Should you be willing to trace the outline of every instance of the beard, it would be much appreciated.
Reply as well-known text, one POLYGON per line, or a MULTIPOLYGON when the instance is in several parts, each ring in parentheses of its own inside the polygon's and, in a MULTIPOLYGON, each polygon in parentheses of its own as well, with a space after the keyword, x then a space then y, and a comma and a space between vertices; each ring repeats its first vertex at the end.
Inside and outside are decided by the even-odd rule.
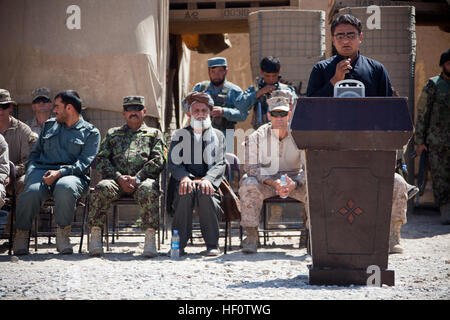
POLYGON ((225 79, 224 77, 223 79, 217 80, 211 80, 211 82, 215 87, 219 87, 220 86, 224 83, 225 79))
POLYGON ((203 120, 199 120, 195 119, 192 115, 190 122, 191 125, 194 130, 204 130, 210 128, 211 126, 212 125, 210 116, 209 115, 203 120))
POLYGON ((444 66, 443 68, 443 72, 446 76, 450 78, 450 70, 447 70, 444 66))

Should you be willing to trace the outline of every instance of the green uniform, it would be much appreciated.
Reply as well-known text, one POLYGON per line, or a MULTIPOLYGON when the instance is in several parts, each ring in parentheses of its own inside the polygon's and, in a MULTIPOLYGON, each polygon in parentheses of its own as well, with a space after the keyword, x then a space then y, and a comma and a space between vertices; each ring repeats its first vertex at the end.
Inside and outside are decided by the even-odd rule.
POLYGON ((428 146, 429 158, 435 201, 441 206, 449 203, 450 185, 450 80, 447 80, 441 75, 429 79, 423 89, 418 101, 418 111, 415 136, 415 144, 418 145, 424 144, 428 146))
POLYGON ((136 176, 139 180, 136 190, 131 194, 140 206, 140 223, 143 230, 149 228, 158 229, 160 187, 159 189, 159 174, 163 169, 166 158, 167 149, 162 134, 158 129, 150 128, 144 124, 136 131, 132 131, 125 125, 121 127, 110 129, 101 144, 96 163, 96 168, 101 174, 103 179, 97 185, 90 198, 89 223, 90 227, 96 226, 103 227, 103 216, 110 206, 111 202, 126 194, 120 187, 116 180, 123 175, 136 176))

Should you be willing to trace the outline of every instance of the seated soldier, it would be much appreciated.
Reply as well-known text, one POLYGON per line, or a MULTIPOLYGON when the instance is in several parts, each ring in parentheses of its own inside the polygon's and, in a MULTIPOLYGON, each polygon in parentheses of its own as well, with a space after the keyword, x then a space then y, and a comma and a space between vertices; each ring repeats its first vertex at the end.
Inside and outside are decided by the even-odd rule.
MULTIPOLYGON (((277 195, 281 197, 290 197, 305 203, 307 199, 305 181, 305 173, 303 169, 303 151, 298 149, 288 131, 289 120, 291 115, 289 95, 284 97, 281 94, 267 100, 268 106, 267 118, 270 122, 263 125, 250 135, 245 142, 245 163, 244 168, 246 173, 240 181, 239 193, 241 202, 241 226, 245 228, 247 236, 243 243, 243 253, 256 253, 258 242, 258 226, 260 222, 260 213, 264 199, 272 197, 277 195), (286 177, 287 185, 282 186, 281 179, 282 174, 286 177)), ((302 218, 305 224, 307 215, 303 213, 302 218)))
POLYGON ((10 169, 9 164, 8 145, 5 140, 3 136, 3 135, 0 134, 0 208, 2 208, 5 203, 6 193, 5 187, 8 183, 9 171, 10 169))
MULTIPOLYGON (((32 131, 28 125, 10 115, 13 110, 13 106, 18 104, 11 99, 9 91, 0 88, 0 133, 2 133, 9 147, 9 160, 13 162, 16 167, 16 195, 20 194, 23 190, 25 185, 25 165, 28 160, 30 152, 33 146, 38 139, 38 135, 32 131)), ((7 189, 8 194, 12 193, 9 186, 7 189)))
POLYGON ((97 153, 100 140, 100 132, 91 124, 84 120, 80 113, 82 109, 82 101, 77 92, 68 89, 55 96, 54 117, 45 122, 38 140, 30 153, 25 180, 26 184, 24 191, 19 196, 16 213, 16 232, 14 242, 14 255, 21 255, 28 254, 28 237, 34 215, 38 213, 43 203, 52 196, 55 203, 54 210, 55 220, 57 225, 56 240, 57 251, 62 254, 72 254, 73 250, 70 241, 71 224, 73 220, 77 205, 77 200, 87 193, 90 181, 89 168, 97 153))
POLYGON ((189 106, 188 115, 190 119, 190 125, 182 129, 176 130, 173 135, 169 153, 168 166, 171 176, 176 182, 174 201, 174 208, 175 214, 172 226, 172 230, 178 230, 180 238, 180 254, 183 255, 188 240, 192 235, 192 219, 193 211, 196 207, 199 215, 201 232, 207 247, 206 255, 213 256, 220 254, 218 246, 219 230, 219 217, 223 212, 220 206, 220 198, 218 190, 224 176, 226 164, 225 159, 225 140, 221 131, 212 128, 210 113, 215 105, 212 99, 207 93, 192 92, 185 99, 189 106))
POLYGON ((93 256, 100 256, 103 252, 101 234, 101 229, 103 225, 104 215, 110 207, 112 202, 125 195, 132 196, 139 204, 141 227, 145 232, 145 241, 143 256, 151 258, 158 255, 155 242, 155 232, 159 226, 159 199, 160 195, 159 176, 164 167, 166 151, 164 139, 160 130, 146 126, 144 119, 146 112, 143 96, 128 96, 123 98, 123 109, 122 113, 127 123, 120 127, 110 129, 102 142, 96 160, 96 167, 103 179, 96 186, 90 197, 89 224, 91 231, 91 239, 88 253, 93 256))

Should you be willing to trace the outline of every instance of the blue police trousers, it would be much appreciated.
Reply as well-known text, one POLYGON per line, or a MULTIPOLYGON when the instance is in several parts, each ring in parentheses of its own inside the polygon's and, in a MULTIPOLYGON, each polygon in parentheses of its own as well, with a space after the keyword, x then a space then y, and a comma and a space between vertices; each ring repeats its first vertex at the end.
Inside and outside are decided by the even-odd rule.
POLYGON ((45 201, 52 197, 55 203, 54 210, 56 224, 60 227, 63 228, 72 223, 76 209, 77 200, 84 195, 88 191, 89 183, 77 176, 65 176, 60 178, 52 186, 47 186, 42 179, 44 174, 48 170, 34 169, 27 176, 25 181, 26 185, 24 191, 19 195, 16 212, 16 228, 22 230, 30 230, 32 226, 32 222, 35 215, 39 212, 42 205, 45 201))

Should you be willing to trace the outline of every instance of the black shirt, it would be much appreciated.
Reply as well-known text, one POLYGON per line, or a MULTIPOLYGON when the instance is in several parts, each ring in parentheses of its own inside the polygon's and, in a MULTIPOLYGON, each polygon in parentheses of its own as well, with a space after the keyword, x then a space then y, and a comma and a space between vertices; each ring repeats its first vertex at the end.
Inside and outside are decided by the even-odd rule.
MULTIPOLYGON (((365 96, 371 97, 389 97, 393 95, 393 93, 389 77, 387 71, 383 65, 377 61, 358 54, 357 58, 351 62, 352 69, 345 75, 345 79, 352 79, 361 81, 365 87, 365 96)), ((336 69, 336 65, 345 58, 338 54, 326 60, 319 61, 313 68, 308 82, 307 95, 309 97, 333 97, 334 93, 334 87, 329 80, 335 75, 336 69)))

